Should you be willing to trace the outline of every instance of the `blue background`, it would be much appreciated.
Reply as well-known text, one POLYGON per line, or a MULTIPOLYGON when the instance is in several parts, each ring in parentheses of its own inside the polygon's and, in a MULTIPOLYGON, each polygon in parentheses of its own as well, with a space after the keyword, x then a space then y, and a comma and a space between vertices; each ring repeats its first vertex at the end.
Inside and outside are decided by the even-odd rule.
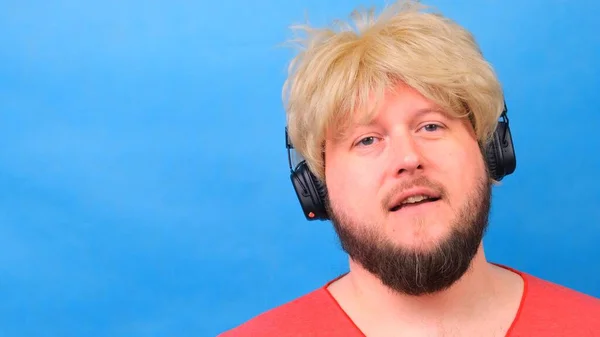
MULTIPOLYGON (((212 336, 317 287, 346 270, 346 262, 328 222, 306 223, 290 184, 283 135, 284 115, 280 95, 291 50, 279 46, 290 36, 288 25, 304 21, 306 10, 312 23, 322 25, 334 18, 344 18, 358 4, 381 7, 383 1, 285 1, 275 0, 235 1, 4 1, 0 8, 0 336, 212 336)), ((495 189, 490 231, 486 239, 488 258, 595 296, 600 296, 600 231, 599 131, 600 42, 599 3, 591 1, 427 1, 473 31, 505 87, 518 159, 518 170, 495 189)))

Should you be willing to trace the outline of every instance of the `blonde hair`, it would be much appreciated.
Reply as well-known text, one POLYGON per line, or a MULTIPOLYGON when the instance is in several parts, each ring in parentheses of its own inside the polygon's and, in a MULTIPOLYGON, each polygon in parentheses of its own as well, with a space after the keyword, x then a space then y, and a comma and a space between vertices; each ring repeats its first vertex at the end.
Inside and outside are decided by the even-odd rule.
POLYGON ((351 15, 352 22, 335 21, 335 28, 314 28, 307 25, 292 26, 292 30, 306 33, 306 37, 290 40, 298 43, 301 49, 298 55, 292 59, 283 88, 283 99, 285 104, 289 137, 296 150, 306 161, 309 168, 319 180, 324 181, 324 142, 326 131, 332 128, 340 135, 356 113, 362 113, 366 119, 371 118, 385 90, 389 89, 400 81, 413 88, 449 113, 459 117, 469 117, 481 145, 488 142, 504 107, 504 100, 501 86, 492 68, 484 58, 472 34, 454 22, 440 14, 425 11, 426 7, 414 1, 400 1, 386 8, 376 18, 373 10, 354 10, 351 15))

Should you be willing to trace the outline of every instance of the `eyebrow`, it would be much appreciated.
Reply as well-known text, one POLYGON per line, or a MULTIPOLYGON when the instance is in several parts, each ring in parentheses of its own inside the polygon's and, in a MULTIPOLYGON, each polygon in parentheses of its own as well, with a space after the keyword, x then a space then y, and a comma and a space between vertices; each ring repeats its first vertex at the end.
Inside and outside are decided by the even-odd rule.
POLYGON ((424 108, 418 109, 415 113, 416 116, 419 116, 424 115, 430 113, 436 113, 444 115, 448 114, 442 109, 433 107, 434 108, 424 108))

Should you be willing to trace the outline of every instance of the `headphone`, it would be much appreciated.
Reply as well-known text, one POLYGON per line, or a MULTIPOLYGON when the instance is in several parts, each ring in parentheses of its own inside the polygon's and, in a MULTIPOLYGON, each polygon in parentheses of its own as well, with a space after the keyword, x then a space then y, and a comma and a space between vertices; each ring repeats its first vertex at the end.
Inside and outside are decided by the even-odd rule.
MULTIPOLYGON (((287 126, 285 130, 289 166, 291 173, 290 177, 295 191, 305 216, 307 220, 329 220, 325 204, 327 194, 325 185, 311 172, 304 158, 294 168, 292 165, 292 156, 297 154, 292 145, 288 135, 287 126)), ((507 113, 506 103, 504 103, 504 109, 493 134, 485 149, 486 162, 491 178, 497 181, 501 181, 504 177, 513 173, 516 168, 516 157, 512 140, 507 113)))

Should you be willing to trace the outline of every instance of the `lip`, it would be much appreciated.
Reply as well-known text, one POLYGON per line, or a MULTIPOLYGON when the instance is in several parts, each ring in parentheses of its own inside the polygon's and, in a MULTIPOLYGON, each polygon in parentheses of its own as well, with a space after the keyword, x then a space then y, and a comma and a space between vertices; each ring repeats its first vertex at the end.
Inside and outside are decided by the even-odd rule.
POLYGON ((424 187, 416 187, 404 191, 393 198, 388 206, 388 211, 393 212, 392 209, 393 208, 401 203, 408 198, 414 196, 419 195, 423 195, 427 196, 431 198, 435 198, 439 199, 441 196, 439 193, 432 189, 424 187))

